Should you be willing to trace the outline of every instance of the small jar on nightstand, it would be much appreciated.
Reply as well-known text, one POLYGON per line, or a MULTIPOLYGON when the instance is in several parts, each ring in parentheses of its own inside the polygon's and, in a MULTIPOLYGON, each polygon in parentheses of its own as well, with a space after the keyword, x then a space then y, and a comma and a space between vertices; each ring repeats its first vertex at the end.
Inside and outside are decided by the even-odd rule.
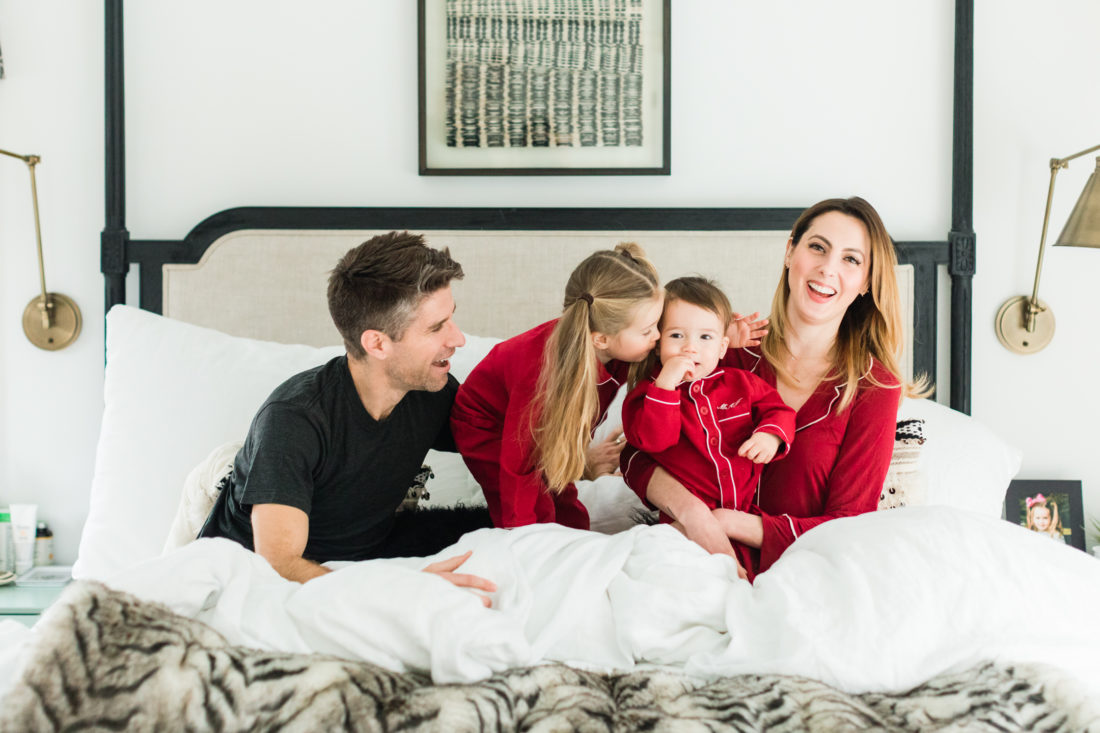
POLYGON ((36 530, 34 554, 34 566, 45 566, 52 565, 54 560, 53 543, 53 534, 45 521, 38 521, 36 530))

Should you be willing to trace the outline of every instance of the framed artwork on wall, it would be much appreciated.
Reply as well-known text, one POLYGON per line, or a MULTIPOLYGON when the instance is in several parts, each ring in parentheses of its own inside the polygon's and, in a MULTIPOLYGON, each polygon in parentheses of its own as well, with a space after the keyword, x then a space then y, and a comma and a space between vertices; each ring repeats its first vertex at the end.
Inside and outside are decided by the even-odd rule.
POLYGON ((1081 482, 1072 480, 1015 480, 1010 483, 1005 499, 1005 516, 1007 520, 1048 536, 1054 541, 1061 542, 1085 551, 1084 519, 1081 482))
POLYGON ((668 175, 670 171, 670 65, 669 0, 418 0, 419 100, 419 171, 421 175, 668 175))

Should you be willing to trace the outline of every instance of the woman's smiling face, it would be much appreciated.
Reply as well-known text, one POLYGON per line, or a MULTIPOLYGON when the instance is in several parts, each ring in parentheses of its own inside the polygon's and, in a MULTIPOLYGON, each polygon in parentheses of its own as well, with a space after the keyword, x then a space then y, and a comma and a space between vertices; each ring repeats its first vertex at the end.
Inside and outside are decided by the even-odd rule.
POLYGON ((786 258, 790 295, 787 308, 788 316, 792 321, 813 324, 835 323, 838 327, 847 309, 857 297, 867 291, 870 269, 870 239, 865 226, 858 219, 837 211, 829 211, 815 218, 798 243, 788 243, 786 258))

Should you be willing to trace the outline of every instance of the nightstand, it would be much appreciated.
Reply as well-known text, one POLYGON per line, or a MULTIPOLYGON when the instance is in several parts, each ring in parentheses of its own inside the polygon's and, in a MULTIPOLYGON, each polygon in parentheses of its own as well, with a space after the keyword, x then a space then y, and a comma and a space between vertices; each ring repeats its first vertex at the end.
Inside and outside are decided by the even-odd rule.
POLYGON ((15 620, 27 626, 33 626, 44 610, 56 600, 65 588, 65 586, 20 586, 16 584, 11 584, 4 586, 0 586, 0 620, 15 620))

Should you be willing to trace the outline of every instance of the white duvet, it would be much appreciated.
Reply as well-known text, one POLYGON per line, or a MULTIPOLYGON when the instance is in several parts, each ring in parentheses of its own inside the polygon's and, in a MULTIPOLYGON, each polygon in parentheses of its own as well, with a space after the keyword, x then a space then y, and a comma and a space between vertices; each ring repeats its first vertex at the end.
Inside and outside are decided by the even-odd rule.
POLYGON ((439 557, 475 550, 462 570, 491 578, 500 586, 488 610, 473 593, 419 570, 430 560, 410 559, 357 562, 303 585, 282 580, 262 559, 225 540, 202 540, 116 577, 109 584, 208 623, 234 642, 266 649, 300 652, 315 651, 370 661, 395 670, 429 670, 435 682, 473 681, 509 667, 553 660, 602 669, 628 669, 637 664, 672 664, 694 674, 781 673, 812 677, 848 692, 904 691, 941 672, 986 660, 1044 663, 1065 670, 1088 688, 1100 694, 1100 560, 1009 523, 941 507, 892 510, 829 522, 802 536, 754 586, 738 579, 730 559, 711 556, 667 526, 641 527, 610 536, 547 525, 472 533, 439 557))

